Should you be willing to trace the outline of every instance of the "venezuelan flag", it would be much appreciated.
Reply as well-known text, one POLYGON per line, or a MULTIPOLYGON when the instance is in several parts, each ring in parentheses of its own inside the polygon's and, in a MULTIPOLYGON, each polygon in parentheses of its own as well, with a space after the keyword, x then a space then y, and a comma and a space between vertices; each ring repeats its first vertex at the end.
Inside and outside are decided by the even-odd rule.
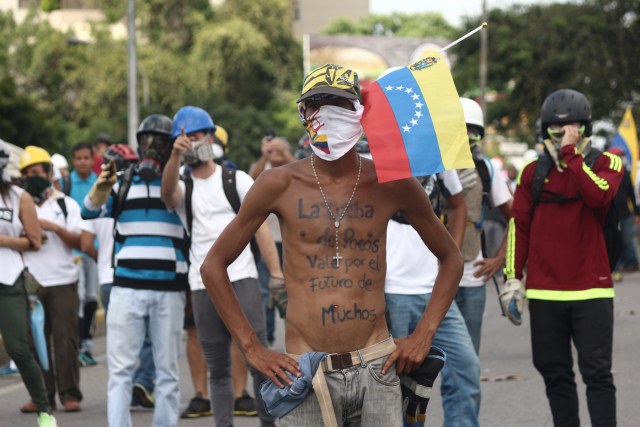
POLYGON ((625 151, 627 162, 631 167, 630 171, 632 183, 636 183, 636 167, 638 160, 638 139, 635 125, 631 109, 629 106, 624 114, 616 135, 612 143, 612 147, 619 147, 625 151))
POLYGON ((471 156, 465 121, 460 100, 447 64, 435 53, 434 55, 392 72, 380 78, 363 89, 362 96, 365 109, 361 121, 369 143, 379 182, 385 182, 415 176, 429 175, 452 169, 471 168, 475 167, 471 156))

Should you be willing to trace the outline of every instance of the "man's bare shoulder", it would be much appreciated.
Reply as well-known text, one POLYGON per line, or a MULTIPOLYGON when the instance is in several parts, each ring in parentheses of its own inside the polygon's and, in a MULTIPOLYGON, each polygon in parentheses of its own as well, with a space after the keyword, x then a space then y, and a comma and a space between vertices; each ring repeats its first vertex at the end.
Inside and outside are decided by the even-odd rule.
POLYGON ((299 180, 308 174, 308 172, 305 168, 305 162, 307 163, 306 167, 308 170, 308 159, 302 159, 285 165, 269 169, 260 174, 255 183, 261 187, 265 187, 271 191, 278 192, 282 192, 288 189, 292 183, 299 180))

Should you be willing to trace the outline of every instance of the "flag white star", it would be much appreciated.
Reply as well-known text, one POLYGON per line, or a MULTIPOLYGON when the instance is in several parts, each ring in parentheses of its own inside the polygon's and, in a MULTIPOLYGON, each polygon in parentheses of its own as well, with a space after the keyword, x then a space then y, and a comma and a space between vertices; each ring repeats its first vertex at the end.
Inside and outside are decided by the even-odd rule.
POLYGON ((418 124, 418 120, 414 119, 413 119, 409 122, 413 125, 411 126, 416 126, 418 124))
POLYGON ((398 86, 395 88, 398 90, 403 90, 404 88, 404 86, 402 85, 398 86))
POLYGON ((404 91, 408 94, 413 93, 413 89, 409 88, 408 88, 404 91))
POLYGON ((423 113, 422 115, 421 111, 416 111, 414 115, 415 116, 419 118, 422 117, 423 113))
POLYGON ((413 96, 412 94, 412 99, 415 100, 419 99, 420 96, 418 94, 414 94, 413 96))
POLYGON ((404 132, 408 132, 406 133, 410 132, 410 128, 411 129, 408 125, 404 125, 406 126, 402 126, 404 127, 402 128, 404 132))
POLYGON ((420 108, 425 104, 420 103, 422 102, 417 102, 416 104, 415 102, 415 106, 416 108, 420 108))
POLYGON ((385 88, 386 91, 390 91, 394 89, 393 88, 391 85, 389 85, 386 87, 385 88))

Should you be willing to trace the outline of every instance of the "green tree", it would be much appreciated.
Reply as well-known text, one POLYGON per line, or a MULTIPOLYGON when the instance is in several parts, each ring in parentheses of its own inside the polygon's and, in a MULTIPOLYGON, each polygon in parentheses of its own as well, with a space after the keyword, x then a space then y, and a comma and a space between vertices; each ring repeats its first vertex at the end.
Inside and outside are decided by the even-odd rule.
POLYGON ((449 24, 440 13, 405 14, 399 13, 394 13, 390 15, 381 15, 371 14, 357 22, 353 22, 348 18, 341 18, 331 23, 328 27, 324 29, 323 33, 328 34, 376 35, 424 38, 426 37, 452 39, 458 35, 456 27, 449 24))
MULTIPOLYGON (((640 82, 640 3, 634 0, 588 0, 581 3, 555 4, 544 6, 516 7, 506 10, 491 10, 489 17, 488 86, 504 96, 504 100, 488 110, 488 120, 502 130, 509 130, 533 141, 533 128, 544 98, 553 91, 566 87, 581 91, 592 101, 594 119, 612 117, 617 120, 622 112, 620 102, 638 98, 640 82)), ((460 93, 472 92, 477 88, 479 56, 479 43, 464 42, 451 49, 458 59, 452 71, 460 93)), ((479 19, 467 21, 465 27, 468 31, 479 24, 479 19)))

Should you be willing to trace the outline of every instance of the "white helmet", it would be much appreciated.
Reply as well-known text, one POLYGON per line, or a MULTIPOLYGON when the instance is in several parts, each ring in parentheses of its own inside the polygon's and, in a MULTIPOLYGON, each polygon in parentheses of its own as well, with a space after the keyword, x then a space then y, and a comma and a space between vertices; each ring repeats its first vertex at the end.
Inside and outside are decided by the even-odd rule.
POLYGON ((460 99, 462 106, 466 124, 476 126, 480 128, 482 136, 484 136, 484 119, 482 109, 478 103, 471 99, 462 97, 460 99))
POLYGON ((56 168, 59 169, 68 169, 69 167, 67 160, 61 155, 57 153, 56 153, 51 156, 51 161, 56 168))

